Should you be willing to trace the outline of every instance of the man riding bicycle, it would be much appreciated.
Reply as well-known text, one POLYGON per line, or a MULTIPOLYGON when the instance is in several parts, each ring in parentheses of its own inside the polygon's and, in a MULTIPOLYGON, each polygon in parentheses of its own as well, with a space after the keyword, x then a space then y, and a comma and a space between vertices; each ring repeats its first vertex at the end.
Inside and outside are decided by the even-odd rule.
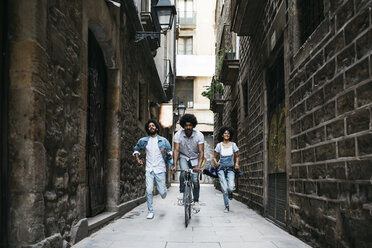
MULTIPOLYGON (((180 166, 181 170, 186 170, 189 168, 189 164, 193 169, 192 177, 193 187, 193 201, 194 203, 193 208, 195 212, 200 212, 199 197, 200 189, 199 178, 199 174, 200 170, 204 157, 204 136, 201 132, 194 129, 197 124, 197 120, 195 116, 191 114, 186 114, 181 117, 180 124, 182 129, 177 132, 174 137, 174 148, 173 155, 174 161, 179 161, 180 166)), ((185 189, 184 180, 184 172, 180 172, 180 191, 181 195, 178 196, 178 200, 183 199, 183 194, 185 189)), ((174 172, 177 170, 175 165, 172 170, 174 172)))

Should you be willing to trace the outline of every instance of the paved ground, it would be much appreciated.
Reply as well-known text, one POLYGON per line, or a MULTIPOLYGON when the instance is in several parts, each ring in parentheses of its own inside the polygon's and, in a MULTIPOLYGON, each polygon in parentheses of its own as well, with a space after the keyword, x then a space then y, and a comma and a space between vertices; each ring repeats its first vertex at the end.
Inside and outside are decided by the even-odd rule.
POLYGON ((92 248, 100 247, 117 248, 187 248, 191 247, 196 248, 236 248, 257 247, 286 248, 309 247, 303 242, 279 228, 256 213, 245 205, 235 200, 230 201, 230 213, 223 213, 224 209, 222 195, 219 191, 215 190, 212 185, 202 185, 200 197, 201 211, 197 214, 193 214, 188 227, 185 229, 183 206, 177 206, 178 185, 173 185, 168 190, 168 196, 164 200, 157 196, 154 197, 154 205, 155 217, 151 220, 146 220, 147 210, 146 203, 139 206, 72 247, 79 248, 87 247, 92 248))

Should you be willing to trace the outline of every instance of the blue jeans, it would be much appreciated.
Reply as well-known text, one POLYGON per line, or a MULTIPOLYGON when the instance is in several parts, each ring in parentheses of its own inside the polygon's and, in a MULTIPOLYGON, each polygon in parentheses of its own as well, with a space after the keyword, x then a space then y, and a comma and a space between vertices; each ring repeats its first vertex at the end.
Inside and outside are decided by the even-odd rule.
POLYGON ((156 174, 152 171, 153 172, 146 171, 146 195, 147 199, 148 213, 153 212, 153 198, 154 180, 156 181, 157 189, 159 193, 163 199, 165 198, 167 194, 167 190, 165 182, 166 179, 165 172, 163 172, 156 174))
POLYGON ((228 193, 229 193, 235 190, 235 174, 233 170, 229 170, 228 169, 227 174, 225 177, 225 173, 223 169, 222 169, 218 171, 218 175, 224 200, 225 207, 228 207, 229 205, 228 193))
MULTIPOLYGON (((200 186, 199 181, 199 173, 196 172, 192 172, 192 176, 193 188, 193 201, 198 203, 199 199, 200 186)), ((179 161, 180 166, 181 170, 185 170, 189 169, 188 162, 185 158, 180 158, 179 161)), ((181 172, 180 175, 180 193, 184 193, 185 188, 184 179, 184 172, 181 172)))

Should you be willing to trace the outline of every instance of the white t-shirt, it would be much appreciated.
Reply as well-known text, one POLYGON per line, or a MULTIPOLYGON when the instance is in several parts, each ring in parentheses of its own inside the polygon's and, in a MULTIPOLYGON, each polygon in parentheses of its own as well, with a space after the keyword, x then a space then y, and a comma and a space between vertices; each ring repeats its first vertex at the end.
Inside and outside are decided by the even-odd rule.
POLYGON ((219 156, 230 156, 234 154, 236 152, 240 150, 234 142, 231 142, 231 146, 226 148, 222 144, 222 142, 221 142, 217 144, 215 150, 217 152, 221 155, 219 156))
POLYGON ((150 171, 148 172, 154 171, 154 173, 166 172, 166 166, 158 145, 158 138, 156 137, 150 137, 148 141, 148 143, 146 147, 146 171, 150 171))

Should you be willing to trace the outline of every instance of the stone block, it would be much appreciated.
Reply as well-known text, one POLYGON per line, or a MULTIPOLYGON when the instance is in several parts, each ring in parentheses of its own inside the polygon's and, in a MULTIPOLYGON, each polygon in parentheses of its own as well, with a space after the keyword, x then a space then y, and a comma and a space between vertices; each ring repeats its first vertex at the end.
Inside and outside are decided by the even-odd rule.
POLYGON ((356 59, 356 56, 354 43, 353 43, 342 51, 337 57, 337 72, 339 72, 343 71, 350 66, 355 63, 356 59))
POLYGON ((300 89, 299 98, 298 100, 299 102, 311 95, 313 89, 312 86, 312 78, 310 78, 300 89))
POLYGON ((299 171, 299 178, 307 178, 308 176, 307 170, 307 166, 300 166, 298 167, 299 171))
POLYGON ((343 32, 339 32, 329 43, 324 49, 325 55, 326 60, 329 60, 331 58, 340 51, 344 46, 344 34, 343 32))
POLYGON ((309 172, 309 178, 316 179, 320 179, 325 178, 325 174, 326 176, 327 169, 325 164, 313 164, 308 166, 309 172))
POLYGON ((88 236, 88 220, 86 218, 79 220, 79 222, 71 228, 71 244, 75 244, 81 240, 88 236))
POLYGON ((343 75, 340 75, 334 79, 326 85, 325 84, 324 91, 325 97, 325 101, 327 101, 333 98, 343 91, 344 87, 344 84, 343 75))
POLYGON ((372 134, 367 134, 357 137, 357 141, 358 145, 359 156, 367 155, 371 155, 372 153, 372 134))
POLYGON ((349 0, 339 8, 336 14, 337 24, 337 30, 338 30, 342 27, 353 17, 354 13, 354 4, 352 0, 349 0))
POLYGON ((291 140, 291 149, 293 150, 298 149, 298 144, 297 137, 293 138, 291 140))
POLYGON ((313 108, 324 104, 324 96, 323 89, 320 89, 308 98, 306 100, 306 110, 309 111, 313 109, 313 108))
POLYGON ((372 176, 372 159, 363 159, 359 160, 349 161, 347 163, 348 179, 351 180, 370 180, 372 176))
POLYGON ((63 241, 64 241, 60 233, 57 233, 41 241, 36 244, 27 247, 34 248, 59 248, 63 247, 63 241))
POLYGON ((308 77, 311 77, 324 63, 323 53, 322 52, 318 52, 309 62, 306 67, 306 73, 308 77))
POLYGON ((44 202, 42 193, 11 193, 9 196, 10 201, 9 204, 9 212, 8 216, 9 230, 9 243, 10 247, 19 247, 20 244, 31 244, 39 241, 45 239, 44 232, 44 202))
POLYGON ((16 140, 14 139, 9 141, 9 151, 11 155, 9 157, 10 175, 10 179, 9 183, 13 186, 9 189, 12 192, 17 192, 21 193, 26 192, 43 192, 45 188, 46 178, 45 168, 46 164, 46 159, 44 146, 41 143, 33 142, 29 140, 16 140))
POLYGON ((295 135, 300 133, 301 131, 301 121, 298 121, 291 126, 292 135, 295 135))
POLYGON ((356 64, 345 72, 345 88, 347 88, 356 84, 369 78, 369 69, 368 58, 365 59, 356 64))
POLYGON ((318 71, 314 77, 314 88, 320 87, 333 78, 335 74, 336 67, 335 60, 331 60, 321 69, 318 71))
POLYGON ((332 101, 324 106, 324 107, 319 109, 314 112, 314 119, 315 125, 318 125, 335 117, 336 109, 335 105, 335 101, 332 101))
POLYGON ((356 45, 357 57, 359 59, 365 56, 366 55, 371 53, 372 47, 372 29, 370 29, 370 30, 356 41, 356 45))
POLYGON ((346 157, 355 156, 355 139, 353 136, 352 138, 344 139, 337 142, 338 146, 338 157, 346 157))
POLYGON ((359 34, 363 33, 363 31, 367 29, 369 25, 369 12, 368 8, 366 8, 353 19, 345 28, 345 40, 346 44, 348 44, 354 40, 359 34))
POLYGON ((313 195, 317 194, 317 184, 316 182, 312 182, 307 181, 303 182, 304 189, 304 193, 307 194, 313 195))
POLYGON ((315 129, 306 133, 307 139, 309 144, 312 145, 319 143, 325 140, 325 128, 323 125, 322 127, 315 129))
POLYGON ((39 142, 43 142, 45 135, 45 102, 44 97, 35 89, 31 88, 22 89, 14 90, 10 91, 9 114, 10 130, 10 134, 13 139, 17 136, 20 138, 32 140, 39 142))
POLYGON ((318 182, 317 186, 317 192, 318 196, 324 197, 332 199, 337 199, 338 197, 339 189, 338 191, 338 186, 336 182, 326 182, 322 181, 324 182, 318 182))
POLYGON ((337 114, 340 115, 341 115, 347 112, 354 110, 354 101, 355 97, 354 95, 354 91, 350 91, 338 97, 337 100, 337 114))
POLYGON ((346 171, 345 162, 330 162, 332 163, 327 163, 327 171, 325 174, 327 178, 334 179, 346 179, 346 171))
POLYGON ((367 130, 369 130, 370 122, 370 113, 368 109, 361 109, 363 110, 358 110, 358 111, 351 115, 346 118, 347 132, 347 134, 351 134, 367 130))
POLYGON ((302 151, 302 158, 303 156, 302 160, 304 163, 309 162, 314 162, 315 159, 314 148, 308 148, 310 149, 306 149, 302 151))
POLYGON ((336 157, 336 144, 334 143, 329 143, 331 144, 327 144, 319 146, 315 148, 316 154, 316 161, 322 161, 326 160, 335 159, 336 157))
POLYGON ((302 119, 301 118, 301 123, 302 129, 300 130, 304 131, 309 129, 313 127, 314 126, 313 115, 312 113, 311 113, 307 115, 302 119))
POLYGON ((345 134, 344 129, 344 119, 339 119, 341 120, 337 120, 327 125, 326 126, 326 131, 327 139, 333 139, 344 135, 345 134))
POLYGON ((357 88, 356 93, 357 91, 357 97, 356 95, 357 101, 357 106, 360 107, 372 103, 372 81, 369 82, 357 88))

